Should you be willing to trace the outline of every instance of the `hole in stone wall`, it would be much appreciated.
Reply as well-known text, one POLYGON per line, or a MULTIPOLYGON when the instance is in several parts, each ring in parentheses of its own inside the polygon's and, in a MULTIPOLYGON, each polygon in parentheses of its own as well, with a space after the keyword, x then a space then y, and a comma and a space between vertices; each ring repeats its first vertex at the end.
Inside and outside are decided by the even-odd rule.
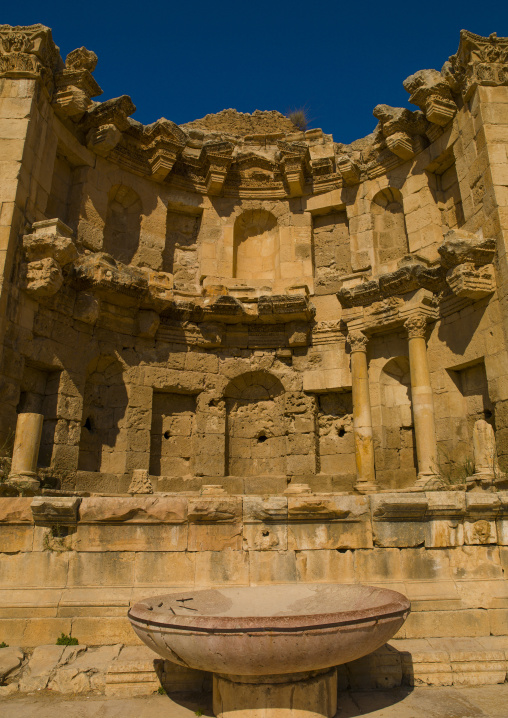
POLYGON ((68 526, 55 525, 51 527, 51 533, 54 538, 61 538, 66 536, 69 535, 70 530, 68 526))
POLYGON ((346 432, 344 428, 342 426, 338 431, 338 435, 339 437, 343 437, 344 436, 346 432))
POLYGON ((93 431, 92 424, 90 417, 87 417, 87 418, 84 423, 84 428, 85 428, 89 431, 93 431))
POLYGON ((169 439, 170 437, 170 431, 168 430, 166 430, 163 435, 165 439, 169 439))
POLYGON ((492 418, 493 414, 491 410, 487 409, 484 412, 485 419, 487 420, 491 418, 492 418))
POLYGON ((266 441, 267 440, 267 436, 263 434, 259 436, 257 440, 259 442, 257 443, 262 443, 266 441))

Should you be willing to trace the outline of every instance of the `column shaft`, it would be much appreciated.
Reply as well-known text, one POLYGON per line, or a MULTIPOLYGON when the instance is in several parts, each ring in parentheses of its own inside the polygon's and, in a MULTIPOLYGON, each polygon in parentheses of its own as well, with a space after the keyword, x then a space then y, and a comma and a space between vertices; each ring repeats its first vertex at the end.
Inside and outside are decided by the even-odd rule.
POLYGON ((368 373, 366 350, 367 339, 360 331, 348 336, 351 349, 351 365, 353 409, 353 424, 357 478, 356 489, 363 492, 377 490, 375 479, 374 451, 368 373))
POLYGON ((11 468, 9 479, 10 483, 16 484, 25 489, 36 489, 39 485, 37 478, 37 462, 39 451, 44 415, 36 413, 20 413, 17 420, 11 468))
POLYGON ((426 324, 426 317, 418 315, 407 320, 405 324, 409 337, 409 354, 411 381, 412 401, 418 468, 418 484, 423 485, 438 473, 437 460, 437 450, 433 396, 428 365, 425 334, 426 324))

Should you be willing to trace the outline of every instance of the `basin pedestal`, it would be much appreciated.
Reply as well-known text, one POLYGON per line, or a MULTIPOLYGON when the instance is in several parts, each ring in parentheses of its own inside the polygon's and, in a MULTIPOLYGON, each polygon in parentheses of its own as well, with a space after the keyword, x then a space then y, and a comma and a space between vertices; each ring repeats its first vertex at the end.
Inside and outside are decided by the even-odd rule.
POLYGON ((337 710, 337 669, 333 668, 320 671, 264 676, 245 676, 226 674, 213 674, 213 710, 216 718, 333 718, 337 710))

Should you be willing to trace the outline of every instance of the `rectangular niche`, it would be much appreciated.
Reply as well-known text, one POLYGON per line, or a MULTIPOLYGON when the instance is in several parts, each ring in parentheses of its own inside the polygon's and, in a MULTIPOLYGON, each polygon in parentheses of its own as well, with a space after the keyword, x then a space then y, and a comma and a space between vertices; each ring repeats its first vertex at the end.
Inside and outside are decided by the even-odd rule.
POLYGON ((165 248, 162 255, 163 265, 163 271, 173 274, 175 289, 182 291, 195 291, 198 284, 198 273, 199 269, 197 247, 197 240, 201 223, 201 214, 186 214, 168 210, 167 217, 165 248))
POLYGON ((17 409, 18 413, 34 413, 43 414, 44 418, 38 461, 38 467, 49 467, 51 463, 57 420, 57 412, 58 394, 61 370, 54 370, 38 367, 26 362, 22 378, 20 399, 17 409))
POLYGON ((449 372, 454 380, 456 385, 463 397, 462 408, 460 415, 456 418, 464 423, 465 433, 467 444, 471 446, 474 425, 477 420, 484 419, 490 423, 494 423, 494 407, 490 399, 488 389, 488 384, 484 362, 482 361, 460 369, 449 372))
POLYGON ((433 162, 428 169, 429 186, 435 201, 441 213, 443 227, 451 229, 460 228, 465 222, 461 197, 460 188, 453 152, 449 151, 433 162))
POLYGON ((332 392, 318 395, 318 423, 320 472, 327 474, 347 474, 356 472, 353 427, 353 413, 352 392, 332 392))
POLYGON ((192 395, 160 391, 153 392, 149 474, 156 476, 185 476, 193 474, 193 460, 192 439, 194 428, 196 405, 196 397, 192 395))
POLYGON ((337 211, 323 215, 313 215, 313 246, 315 281, 315 291, 316 295, 336 292, 340 287, 339 276, 351 273, 351 255, 348 218, 345 211, 337 211))

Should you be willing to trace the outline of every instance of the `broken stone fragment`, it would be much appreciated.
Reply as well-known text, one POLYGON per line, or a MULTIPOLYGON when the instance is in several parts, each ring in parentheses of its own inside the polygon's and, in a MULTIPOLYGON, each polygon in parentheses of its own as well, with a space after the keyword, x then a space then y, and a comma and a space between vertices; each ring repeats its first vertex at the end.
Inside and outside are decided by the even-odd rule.
POLYGON ((27 260, 31 262, 48 258, 53 258, 59 265, 64 266, 77 259, 78 255, 77 249, 72 239, 72 230, 58 219, 52 219, 33 223, 32 227, 33 233, 23 237, 23 246, 27 260))
POLYGON ((86 144, 89 149, 99 155, 105 157, 117 146, 121 139, 122 135, 121 131, 113 124, 107 124, 91 129, 86 136, 86 144))
POLYGON ((493 293, 495 289, 495 275, 493 265, 487 265, 480 268, 476 269, 472 263, 464 263, 448 271, 446 278, 447 283, 454 294, 459 297, 463 297, 473 299, 479 299, 493 293))
POLYGON ((28 263, 26 266, 26 271, 25 288, 27 292, 37 299, 53 296, 61 287, 63 283, 63 276, 60 267, 54 259, 48 258, 28 263))
POLYGON ((81 499, 73 497, 63 497, 59 498, 51 497, 37 497, 33 499, 31 507, 34 521, 36 525, 50 526, 59 525, 68 526, 77 524, 78 509, 81 499))
POLYGON ((464 230, 451 230, 445 235, 443 243, 438 247, 438 251, 441 256, 444 266, 448 267, 452 267, 465 262, 470 262, 476 265, 484 265, 492 262, 496 251, 496 241, 490 238, 484 239, 464 230))
POLYGON ((80 321, 82 321, 87 324, 93 325, 96 323, 100 313, 100 301, 92 293, 80 292, 77 296, 74 306, 73 316, 80 321))
POLYGON ((238 521, 241 517, 242 504, 240 499, 234 498, 214 498, 205 496, 199 499, 189 499, 188 512, 188 518, 190 522, 233 522, 238 521))
POLYGON ((132 479, 128 489, 128 493, 135 494, 153 494, 153 487, 149 478, 148 471, 141 469, 137 470, 133 470, 132 475, 132 479))
POLYGON ((0 648, 0 684, 2 684, 7 677, 21 665, 25 654, 21 648, 8 646, 9 647, 0 648))

